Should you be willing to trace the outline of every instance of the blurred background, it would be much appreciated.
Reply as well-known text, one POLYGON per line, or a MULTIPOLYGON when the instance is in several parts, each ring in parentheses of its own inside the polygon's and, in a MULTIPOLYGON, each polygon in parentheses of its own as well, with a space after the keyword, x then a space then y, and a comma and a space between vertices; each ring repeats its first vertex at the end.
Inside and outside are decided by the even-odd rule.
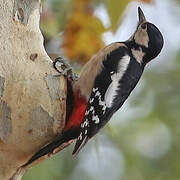
POLYGON ((137 7, 141 6, 148 21, 154 23, 161 31, 165 40, 165 44, 162 52, 159 57, 152 61, 147 67, 141 80, 127 101, 110 122, 97 136, 88 143, 79 155, 75 158, 71 156, 73 145, 72 145, 53 157, 34 167, 24 176, 23 180, 30 180, 34 179, 43 180, 141 180, 180 180, 180 20, 180 0, 143 0, 139 1, 127 0, 45 0, 42 2, 43 8, 40 25, 45 40, 44 42, 46 50, 52 59, 58 56, 63 56, 70 61, 76 72, 80 72, 82 65, 89 60, 91 56, 101 48, 110 43, 116 41, 122 41, 128 39, 135 30, 137 23, 137 7))

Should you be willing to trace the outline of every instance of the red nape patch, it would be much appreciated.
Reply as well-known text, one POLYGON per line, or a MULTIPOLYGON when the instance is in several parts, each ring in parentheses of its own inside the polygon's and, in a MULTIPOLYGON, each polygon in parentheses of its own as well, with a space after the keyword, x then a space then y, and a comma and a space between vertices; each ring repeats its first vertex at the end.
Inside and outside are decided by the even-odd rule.
POLYGON ((80 96, 79 94, 75 96, 75 108, 73 110, 69 120, 64 129, 64 131, 69 129, 72 128, 76 128, 80 127, 80 125, 82 122, 84 118, 84 116, 86 109, 87 103, 85 99, 81 97, 80 96))

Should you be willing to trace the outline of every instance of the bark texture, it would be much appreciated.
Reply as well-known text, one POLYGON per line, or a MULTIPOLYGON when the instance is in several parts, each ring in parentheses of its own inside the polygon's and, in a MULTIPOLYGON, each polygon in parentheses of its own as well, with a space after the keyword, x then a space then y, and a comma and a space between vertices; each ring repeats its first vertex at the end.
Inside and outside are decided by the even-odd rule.
MULTIPOLYGON (((0 180, 16 180, 21 179, 22 175, 26 172, 29 167, 22 169, 21 166, 36 152, 44 145, 52 140, 55 135, 60 132, 64 126, 66 107, 66 81, 63 77, 59 77, 52 66, 52 62, 46 53, 43 44, 43 38, 39 28, 39 24, 41 4, 39 0, 0 0, 0 50, 1 54, 0 59, 0 180)), ((67 144, 66 144, 58 150, 64 148, 67 144)))

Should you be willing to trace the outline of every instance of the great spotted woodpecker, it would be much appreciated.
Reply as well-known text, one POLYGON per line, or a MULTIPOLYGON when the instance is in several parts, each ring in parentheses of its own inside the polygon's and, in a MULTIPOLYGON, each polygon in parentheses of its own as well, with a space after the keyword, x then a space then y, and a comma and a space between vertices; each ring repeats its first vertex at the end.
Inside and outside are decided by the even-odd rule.
MULTIPOLYGON (((44 147, 31 158, 25 165, 29 164, 40 157, 45 155, 51 152, 62 144, 70 140, 77 139, 74 149, 73 154, 77 154, 80 150, 88 141, 91 138, 109 121, 112 116, 123 104, 137 84, 147 63, 159 55, 162 49, 164 41, 161 33, 156 26, 149 22, 148 23, 140 7, 138 9, 139 20, 136 31, 130 38, 130 39, 124 42, 116 42, 109 45, 102 49, 90 59, 90 61, 83 67, 81 75, 79 78, 72 81, 72 88, 73 98, 69 99, 73 102, 73 106, 67 116, 67 123, 62 133, 51 143, 44 147)), ((62 73, 59 67, 64 63, 58 58, 54 63, 55 69, 62 73)), ((69 79, 74 80, 68 71, 64 71, 64 73, 69 79)))

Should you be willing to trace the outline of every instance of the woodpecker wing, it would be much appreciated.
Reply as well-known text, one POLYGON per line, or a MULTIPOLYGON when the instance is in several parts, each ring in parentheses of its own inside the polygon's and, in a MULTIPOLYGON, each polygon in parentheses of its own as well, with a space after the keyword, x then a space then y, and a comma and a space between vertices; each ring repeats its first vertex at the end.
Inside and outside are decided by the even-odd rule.
POLYGON ((89 100, 85 114, 85 116, 80 128, 80 134, 77 139, 76 144, 74 149, 73 154, 77 154, 80 150, 87 142, 92 136, 90 136, 90 134, 98 130, 98 128, 97 126, 104 115, 106 111, 106 105, 104 101, 103 101, 99 91, 98 92, 98 88, 93 88, 90 99, 89 100))
POLYGON ((129 55, 129 51, 127 47, 122 46, 116 49, 109 53, 103 61, 103 66, 102 70, 96 77, 92 91, 88 103, 84 119, 81 125, 80 134, 77 139, 73 154, 77 154, 80 150, 88 141, 92 137, 109 121, 112 116, 122 105, 136 85, 141 75, 143 70, 140 65, 133 57, 129 55))

